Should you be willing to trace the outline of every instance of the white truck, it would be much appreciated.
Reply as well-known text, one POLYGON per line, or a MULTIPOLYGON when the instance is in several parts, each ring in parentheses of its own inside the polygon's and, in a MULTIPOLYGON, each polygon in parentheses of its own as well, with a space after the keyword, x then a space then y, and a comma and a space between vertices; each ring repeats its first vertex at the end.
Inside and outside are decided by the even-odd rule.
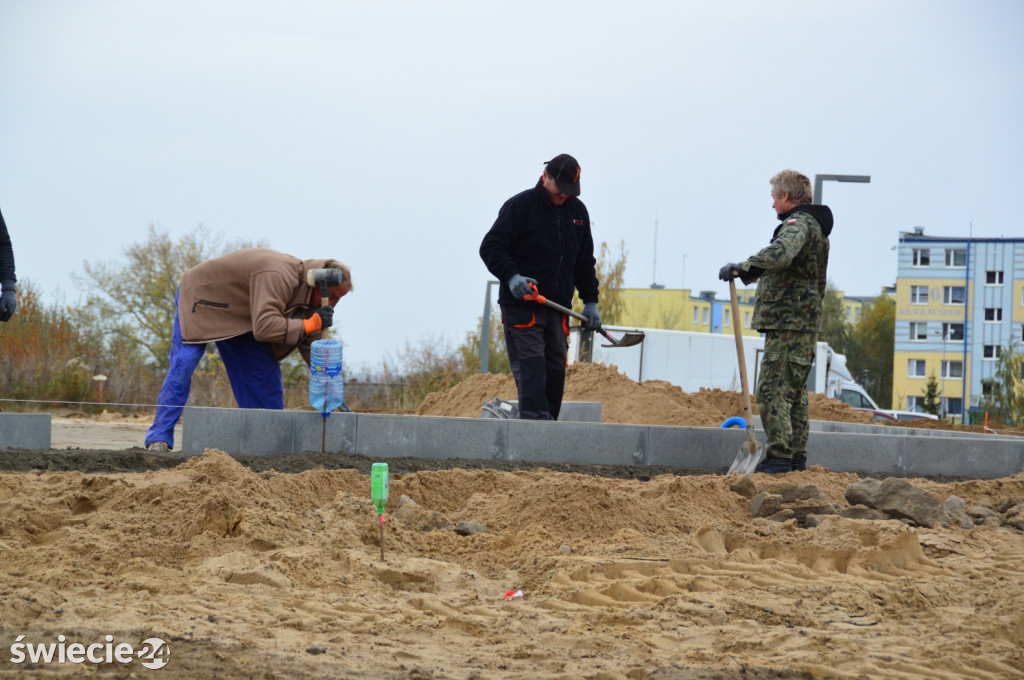
MULTIPOLYGON (((685 392, 697 392, 701 387, 740 391, 740 380, 734 335, 654 329, 640 329, 610 326, 605 329, 614 337, 623 330, 639 330, 645 333, 645 341, 632 347, 612 348, 603 346, 607 342, 599 335, 594 335, 592 361, 616 366, 622 373, 639 382, 652 379, 663 380, 678 386, 685 392)), ((818 342, 813 366, 808 381, 808 390, 838 399, 856 408, 879 412, 879 407, 860 384, 855 382, 846 365, 846 356, 836 353, 826 342, 818 342)), ((743 336, 744 353, 750 390, 753 394, 764 347, 764 338, 759 336, 743 336)), ((570 333, 569 363, 580 360, 580 334, 570 333)))

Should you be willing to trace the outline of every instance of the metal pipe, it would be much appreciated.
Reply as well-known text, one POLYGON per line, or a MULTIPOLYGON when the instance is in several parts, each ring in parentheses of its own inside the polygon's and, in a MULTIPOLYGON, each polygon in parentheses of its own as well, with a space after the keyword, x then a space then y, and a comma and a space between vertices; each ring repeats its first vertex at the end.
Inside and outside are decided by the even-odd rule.
POLYGON ((480 373, 484 374, 489 372, 489 351, 490 329, 491 295, 491 286, 500 283, 492 280, 487 282, 485 297, 485 302, 482 320, 480 347, 479 355, 480 359, 480 373))
POLYGON ((814 187, 813 204, 822 205, 821 197, 822 189, 822 185, 824 181, 834 181, 848 183, 870 183, 870 176, 860 175, 815 174, 814 187))

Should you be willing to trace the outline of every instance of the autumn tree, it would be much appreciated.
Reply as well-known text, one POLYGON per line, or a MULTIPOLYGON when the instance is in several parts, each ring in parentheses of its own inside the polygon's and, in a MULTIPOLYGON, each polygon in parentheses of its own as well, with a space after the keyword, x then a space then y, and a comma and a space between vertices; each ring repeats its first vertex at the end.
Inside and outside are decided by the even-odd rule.
POLYGON ((6 400, 36 402, 42 401, 71 402, 90 401, 93 397, 93 386, 89 355, 94 343, 70 317, 67 309, 58 303, 43 304, 37 287, 29 278, 18 282, 18 300, 17 313, 0 328, 0 392, 6 400))
POLYGON ((819 340, 826 342, 837 352, 841 354, 846 354, 848 336, 851 331, 851 325, 846 322, 843 299, 834 283, 830 280, 827 284, 822 303, 821 329, 819 333, 819 340))
POLYGON ((990 414, 992 420, 1016 427, 1024 424, 1024 351, 1014 340, 1001 349, 996 365, 994 378, 987 381, 992 391, 981 399, 979 407, 990 414))
MULTIPOLYGON (((602 242, 596 259, 596 272, 599 284, 599 295, 598 308, 603 324, 608 325, 615 325, 621 321, 625 308, 625 302, 622 298, 621 291, 624 286, 624 278, 628 253, 625 248, 624 240, 620 242, 616 253, 606 242, 602 242)), ((582 310, 582 301, 580 301, 579 310, 582 310)), ((579 299, 577 294, 573 300, 579 299)))
POLYGON ((941 405, 939 393, 940 393, 938 381, 933 373, 928 377, 925 387, 925 392, 923 396, 923 403, 922 407, 925 413, 935 415, 939 415, 941 405))
POLYGON ((875 400, 881 408, 891 408, 892 394, 893 359, 895 336, 895 301, 883 294, 863 306, 861 317, 848 338, 846 352, 848 366, 852 374, 875 400))

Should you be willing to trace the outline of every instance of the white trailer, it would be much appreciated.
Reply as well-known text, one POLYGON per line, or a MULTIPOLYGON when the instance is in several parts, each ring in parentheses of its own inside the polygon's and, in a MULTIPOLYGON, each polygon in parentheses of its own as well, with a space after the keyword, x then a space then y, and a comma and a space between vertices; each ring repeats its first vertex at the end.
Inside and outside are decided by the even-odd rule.
MULTIPOLYGON (((625 375, 638 382, 649 380, 663 380, 678 386, 685 392, 696 392, 703 388, 740 391, 740 380, 734 335, 652 329, 644 329, 609 326, 607 330, 613 335, 624 330, 637 330, 645 332, 645 342, 632 347, 622 348, 604 348, 605 340, 598 335, 594 336, 592 361, 615 366, 625 375)), ((808 382, 808 389, 845 402, 857 408, 880 410, 861 385, 855 382, 846 365, 845 356, 837 353, 825 342, 818 342, 815 359, 808 382)), ((759 336, 743 336, 744 354, 750 391, 754 392, 765 340, 759 336)), ((569 364, 580 359, 580 334, 573 331, 570 335, 569 364)))

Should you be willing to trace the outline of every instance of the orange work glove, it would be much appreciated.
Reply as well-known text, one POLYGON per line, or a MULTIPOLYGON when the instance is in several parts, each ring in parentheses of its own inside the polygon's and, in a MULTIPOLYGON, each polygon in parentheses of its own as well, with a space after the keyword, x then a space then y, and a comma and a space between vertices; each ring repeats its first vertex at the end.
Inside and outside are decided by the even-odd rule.
POLYGON ((306 335, 319 331, 322 327, 322 319, 318 313, 315 313, 308 318, 303 320, 303 324, 306 335))
POLYGON ((330 328, 333 322, 334 308, 328 305, 324 305, 318 309, 316 313, 303 322, 306 333, 309 334, 324 328, 330 328))

